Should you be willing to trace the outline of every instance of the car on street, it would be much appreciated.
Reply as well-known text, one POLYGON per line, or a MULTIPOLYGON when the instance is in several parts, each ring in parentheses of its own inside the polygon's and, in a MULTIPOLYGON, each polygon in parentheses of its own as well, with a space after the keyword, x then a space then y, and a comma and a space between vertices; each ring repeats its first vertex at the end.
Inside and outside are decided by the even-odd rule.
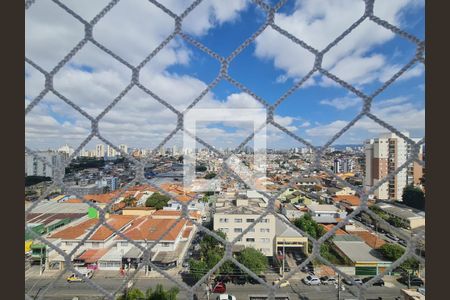
MULTIPOLYGON (((345 279, 344 277, 343 282, 346 284, 351 286, 352 284, 353 286, 353 282, 352 282, 346 278, 345 279)), ((361 279, 359 278, 353 278, 354 282, 357 284, 361 284, 363 283, 361 279)))
MULTIPOLYGON (((385 284, 383 280, 381 279, 379 279, 372 283, 373 286, 384 286, 385 284)), ((363 281, 361 282, 365 283, 372 279, 373 278, 375 277, 367 277, 361 280, 363 281)))
POLYGON ((73 273, 67 278, 67 282, 71 283, 74 282, 82 282, 86 279, 84 278, 92 278, 93 274, 93 271, 91 270, 85 269, 87 270, 77 270, 82 274, 81 276, 75 273, 73 273))
POLYGON ((226 287, 225 283, 221 282, 217 282, 213 288, 212 291, 214 293, 218 293, 222 294, 226 292, 226 287))
POLYGON ((238 299, 234 296, 230 294, 220 294, 222 295, 218 295, 216 299, 217 300, 236 300, 238 299))
POLYGON ((322 276, 324 277, 320 277, 320 280, 322 284, 327 284, 325 285, 332 284, 336 284, 337 282, 336 278, 327 276, 322 276))
POLYGON ((303 282, 307 285, 320 285, 321 283, 320 279, 317 277, 313 275, 309 275, 304 278, 303 277, 303 282))

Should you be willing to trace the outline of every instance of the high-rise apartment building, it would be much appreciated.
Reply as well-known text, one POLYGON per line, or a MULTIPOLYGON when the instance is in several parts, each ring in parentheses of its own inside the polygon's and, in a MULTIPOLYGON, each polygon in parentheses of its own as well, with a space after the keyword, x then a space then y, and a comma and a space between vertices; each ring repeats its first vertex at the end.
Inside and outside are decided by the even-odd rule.
MULTIPOLYGON (((365 154, 366 158, 365 171, 365 184, 366 188, 370 188, 389 174, 393 172, 399 167, 407 161, 411 154, 411 146, 404 140, 393 133, 381 134, 380 137, 365 141, 365 154)), ((401 200, 403 191, 406 186, 412 184, 418 184, 422 175, 422 171, 420 165, 416 163, 412 163, 411 165, 405 168, 379 187, 374 193, 375 197, 386 200, 388 199, 401 200)), ((405 136, 409 137, 409 133, 403 133, 405 136)))
POLYGON ((109 145, 107 145, 107 157, 115 157, 117 156, 117 152, 114 148, 109 145))
POLYGON ((120 150, 128 154, 128 146, 125 144, 120 144, 119 147, 120 150))
POLYGON ((104 157, 105 153, 105 149, 103 144, 99 144, 97 145, 96 146, 96 157, 104 157))
POLYGON ((47 165, 35 156, 25 153, 25 172, 26 176, 44 176, 53 178, 55 174, 55 170, 62 165, 64 159, 63 154, 56 151, 40 151, 36 153, 38 157, 43 159, 49 163, 47 165))

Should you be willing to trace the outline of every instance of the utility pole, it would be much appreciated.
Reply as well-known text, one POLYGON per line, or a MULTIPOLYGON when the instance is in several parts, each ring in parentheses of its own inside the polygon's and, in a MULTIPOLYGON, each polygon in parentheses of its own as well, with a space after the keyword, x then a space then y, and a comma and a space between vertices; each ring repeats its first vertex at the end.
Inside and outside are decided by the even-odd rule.
POLYGON ((282 278, 284 278, 285 266, 285 240, 283 240, 283 249, 282 264, 282 278))
POLYGON ((42 270, 43 263, 43 259, 42 246, 40 249, 40 264, 39 269, 40 267, 40 273, 38 274, 42 275, 43 273, 43 268, 42 270))
POLYGON ((340 275, 338 272, 338 300, 340 300, 341 296, 340 298, 341 294, 341 286, 340 275))

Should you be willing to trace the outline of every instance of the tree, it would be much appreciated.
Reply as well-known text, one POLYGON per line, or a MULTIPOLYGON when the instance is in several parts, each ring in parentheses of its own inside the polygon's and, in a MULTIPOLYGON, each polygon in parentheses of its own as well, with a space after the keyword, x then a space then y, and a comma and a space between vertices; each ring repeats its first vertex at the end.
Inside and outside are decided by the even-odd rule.
POLYGON ((196 172, 205 172, 207 169, 207 167, 203 165, 198 165, 200 166, 196 166, 196 172))
POLYGON ((204 276, 205 276, 208 271, 208 266, 206 262, 202 260, 198 260, 190 259, 189 262, 189 272, 192 276, 195 281, 201 280, 200 279, 204 276))
POLYGON ((404 188, 402 196, 403 203, 409 206, 417 209, 424 210, 425 208, 425 195, 423 191, 420 188, 409 185, 404 188))
POLYGON ((135 206, 137 202, 137 199, 131 196, 129 196, 125 198, 121 201, 127 206, 135 206))
POLYGON ((321 237, 321 236, 325 234, 325 229, 319 224, 313 220, 310 214, 304 214, 303 216, 298 219, 295 220, 294 223, 298 228, 312 236, 313 238, 317 239, 321 237))
POLYGON ((238 255, 237 260, 257 275, 258 275, 267 270, 268 266, 268 260, 266 256, 264 254, 257 250, 253 248, 248 247, 241 251, 238 255))
POLYGON ((403 247, 397 244, 391 243, 386 243, 378 249, 385 258, 391 261, 395 261, 401 257, 404 253, 405 251, 403 247))
POLYGON ((175 287, 168 290, 165 290, 161 284, 157 284, 154 290, 149 287, 144 294, 140 289, 136 288, 131 289, 127 292, 126 292, 117 299, 119 300, 176 300, 176 297, 179 292, 179 289, 175 287))
POLYGON ((157 192, 154 192, 146 201, 145 206, 148 207, 153 207, 157 210, 159 210, 166 206, 168 202, 170 199, 170 197, 161 194, 157 192))
POLYGON ((118 300, 135 300, 146 299, 145 295, 141 290, 136 288, 132 288, 119 297, 118 296, 118 300))
POLYGON ((213 172, 211 172, 207 174, 203 177, 206 179, 210 179, 215 178, 217 174, 213 172))

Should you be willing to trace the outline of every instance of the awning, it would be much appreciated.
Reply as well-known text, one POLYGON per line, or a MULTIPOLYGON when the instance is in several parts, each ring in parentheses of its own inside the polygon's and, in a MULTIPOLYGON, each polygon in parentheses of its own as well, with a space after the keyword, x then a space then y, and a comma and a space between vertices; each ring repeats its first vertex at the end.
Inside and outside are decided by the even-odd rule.
POLYGON ((98 260, 101 261, 116 261, 120 262, 122 259, 122 255, 120 251, 115 247, 114 247, 103 256, 98 260))
POLYGON ((88 249, 76 258, 76 260, 80 260, 85 262, 86 263, 94 263, 98 261, 102 256, 106 254, 109 250, 108 248, 104 248, 102 249, 88 249))
POLYGON ((123 258, 128 259, 128 258, 133 259, 137 259, 141 258, 143 253, 140 249, 136 247, 132 247, 130 250, 123 255, 123 258))
POLYGON ((178 252, 174 251, 171 251, 167 252, 159 252, 152 260, 152 262, 160 263, 165 264, 171 263, 177 261, 177 260, 179 256, 178 252))

